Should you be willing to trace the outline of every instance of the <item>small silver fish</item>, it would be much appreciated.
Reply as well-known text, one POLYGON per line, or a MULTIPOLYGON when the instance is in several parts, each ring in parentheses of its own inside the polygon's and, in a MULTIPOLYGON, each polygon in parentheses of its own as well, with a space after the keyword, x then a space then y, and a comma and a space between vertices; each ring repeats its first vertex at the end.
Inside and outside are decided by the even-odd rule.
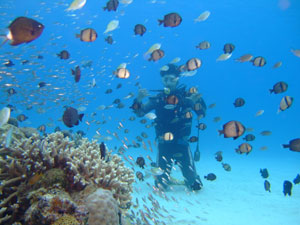
POLYGON ((166 109, 171 110, 175 108, 177 106, 173 104, 168 104, 163 107, 166 109))

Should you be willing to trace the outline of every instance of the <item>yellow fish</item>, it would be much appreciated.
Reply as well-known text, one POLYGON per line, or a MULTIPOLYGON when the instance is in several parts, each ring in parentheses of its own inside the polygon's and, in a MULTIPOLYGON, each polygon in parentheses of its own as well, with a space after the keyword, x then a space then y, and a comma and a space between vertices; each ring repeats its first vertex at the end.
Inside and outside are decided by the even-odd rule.
POLYGON ((10 117, 10 112, 11 112, 10 108, 6 107, 4 107, 0 112, 0 127, 3 125, 7 123, 10 117))
POLYGON ((122 63, 116 68, 118 69, 122 68, 126 68, 127 64, 128 63, 122 63))
POLYGON ((291 49, 291 51, 295 56, 300 57, 300 49, 291 49))
POLYGON ((174 64, 180 61, 182 59, 179 57, 174 58, 170 63, 173 64, 174 64))
POLYGON ((255 115, 256 117, 261 116, 264 112, 264 110, 259 110, 255 115))
POLYGON ((132 0, 121 0, 120 2, 123 4, 127 4, 128 5, 132 3, 134 1, 132 0))
POLYGON ((216 61, 224 61, 230 58, 232 54, 228 53, 223 53, 225 54, 222 54, 218 57, 216 61))
POLYGON ((160 70, 163 71, 168 71, 169 70, 169 66, 165 65, 161 67, 160 70))
POLYGON ((196 22, 198 22, 205 21, 210 15, 211 14, 210 11, 206 11, 202 13, 199 17, 194 20, 196 22))
POLYGON ((67 11, 72 11, 80 9, 85 5, 87 0, 74 0, 71 4, 66 10, 67 11))
POLYGON ((119 23, 119 21, 117 20, 112 20, 112 22, 111 20, 107 26, 106 31, 105 29, 104 34, 114 30, 118 27, 119 23))

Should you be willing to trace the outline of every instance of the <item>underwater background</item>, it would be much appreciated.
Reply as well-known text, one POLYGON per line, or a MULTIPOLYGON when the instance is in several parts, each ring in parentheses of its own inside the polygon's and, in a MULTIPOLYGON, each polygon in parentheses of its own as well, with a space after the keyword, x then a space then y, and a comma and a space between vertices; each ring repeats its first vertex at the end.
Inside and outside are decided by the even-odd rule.
MULTIPOLYGON (((57 126, 64 130, 69 130, 62 121, 64 106, 72 106, 85 115, 79 125, 72 128, 73 132, 81 130, 89 140, 97 139, 100 144, 103 140, 108 148, 125 159, 126 165, 146 174, 150 169, 150 158, 155 161, 157 150, 154 143, 155 135, 153 126, 145 127, 153 121, 147 119, 147 124, 140 123, 141 117, 130 122, 129 118, 134 115, 130 107, 139 89, 158 90, 163 88, 159 72, 162 67, 176 58, 176 64, 180 65, 194 57, 201 59, 202 64, 195 75, 180 78, 180 82, 190 87, 197 87, 208 107, 205 118, 199 120, 207 125, 206 129, 200 132, 199 146, 202 158, 196 163, 197 171, 204 185, 203 189, 196 193, 186 191, 184 186, 176 185, 164 196, 154 195, 151 187, 154 183, 153 176, 147 176, 143 182, 136 178, 132 195, 134 204, 138 198, 139 206, 130 208, 135 212, 153 207, 146 199, 150 192, 167 211, 159 218, 150 215, 149 224, 202 224, 227 225, 244 224, 297 225, 300 220, 300 185, 294 183, 291 196, 283 195, 283 183, 286 179, 292 182, 300 171, 300 153, 281 147, 293 139, 300 138, 300 103, 299 78, 300 59, 291 50, 300 49, 300 2, 296 0, 245 0, 241 1, 227 0, 220 1, 196 0, 185 1, 173 0, 145 0, 121 1, 116 11, 104 11, 107 0, 88 0, 82 8, 74 11, 65 11, 72 1, 66 0, 43 1, 1 0, 0 5, 0 20, 1 34, 6 35, 8 26, 16 17, 23 16, 35 19, 46 27, 40 37, 30 43, 17 46, 12 46, 7 43, 0 48, 1 90, 0 102, 1 109, 10 103, 14 108, 10 117, 16 117, 22 113, 29 118, 19 123, 19 127, 33 127, 46 126, 46 133, 52 133, 57 126), (249 142, 254 149, 247 155, 235 153, 235 149, 246 140, 241 137, 235 140, 219 136, 218 131, 230 120, 241 121, 246 128, 253 128, 244 134, 255 134, 255 141, 249 142), (182 23, 177 27, 165 27, 158 25, 158 19, 171 12, 177 12, 182 18, 182 23), (143 132, 147 134, 146 143, 151 142, 153 150, 141 148, 124 148, 124 140, 128 139, 127 146, 143 132), (145 53, 154 43, 159 43, 166 55, 156 62, 146 60, 145 53), (250 62, 240 63, 234 60, 245 54, 265 57, 267 64, 262 67, 256 67, 250 62), (97 40, 90 43, 80 41, 75 35, 85 28, 94 28, 98 34, 97 40), (121 63, 126 63, 131 76, 127 79, 119 79, 113 73, 121 63), (230 58, 223 61, 217 61, 226 43, 232 43, 235 47, 230 58), (269 91, 279 80, 288 83, 288 89, 285 93, 274 94, 269 91), (265 190, 264 181, 259 172, 261 168, 267 168, 270 175, 268 179, 271 185, 271 193, 265 190), (278 113, 281 99, 285 96, 293 96, 293 104, 287 109, 278 113), (223 162, 229 163, 233 169, 229 172, 224 170, 221 163, 216 161, 215 153, 219 151, 223 151, 223 162), (133 29, 136 24, 142 24, 148 29, 143 36, 135 35, 133 29), (81 80, 76 84, 71 72, 77 66, 81 66, 81 80), (104 34, 107 24, 113 20, 119 20, 119 26, 114 30, 104 34), (139 168, 134 162, 139 155, 146 159, 146 170, 139 168), (211 48, 200 51, 196 46, 205 39, 211 43, 211 48), (207 9, 211 13, 205 21, 196 22, 195 19, 207 9), (70 59, 62 60, 56 55, 65 49, 71 54, 70 59), (235 108, 233 104, 237 97, 245 98, 245 106, 235 108), (209 173, 214 173, 218 177, 214 182, 203 178, 209 173), (110 46, 104 39, 111 34, 114 41, 110 46), (38 83, 43 81, 50 85, 43 88, 37 88, 38 83), (112 103, 116 99, 120 99, 124 106, 120 107, 112 103), (6 91, 12 86, 17 94, 9 95, 6 91), (15 64, 10 67, 4 65, 9 59, 15 64), (276 62, 282 62, 281 66, 274 68, 276 62), (122 145, 125 152, 120 154, 119 150, 122 145), (271 131, 266 135, 261 135, 262 131, 271 131), (104 93, 109 89, 113 89, 111 93, 104 93), (96 86, 91 85, 95 78, 96 86), (23 65, 22 60, 30 62, 23 65), (130 130, 125 134, 124 129, 130 130)), ((183 179, 178 168, 171 173, 178 179, 183 179)), ((196 120, 194 117, 192 135, 197 135, 196 120)), ((190 143, 193 152, 196 148, 196 143, 190 143)), ((142 220, 142 224, 148 223, 142 220)))

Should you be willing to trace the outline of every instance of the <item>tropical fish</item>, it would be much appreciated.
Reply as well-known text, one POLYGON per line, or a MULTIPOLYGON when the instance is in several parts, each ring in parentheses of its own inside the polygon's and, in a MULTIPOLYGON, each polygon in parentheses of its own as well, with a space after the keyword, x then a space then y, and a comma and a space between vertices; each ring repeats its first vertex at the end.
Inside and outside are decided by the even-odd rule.
POLYGON ((195 75, 197 72, 197 70, 193 70, 195 71, 187 71, 180 73, 180 76, 190 77, 195 75))
POLYGON ((93 29, 91 28, 87 28, 83 30, 82 29, 80 34, 76 34, 77 39, 78 38, 80 38, 81 41, 86 42, 92 42, 96 40, 98 35, 97 36, 97 32, 93 29))
POLYGON ((226 43, 228 44, 225 44, 223 50, 225 54, 231 54, 235 48, 236 47, 232 44, 230 43, 226 43))
POLYGON ((260 110, 255 114, 256 118, 257 116, 261 116, 264 112, 264 110, 260 110))
POLYGON ((294 139, 290 141, 289 140, 289 144, 283 144, 282 147, 285 148, 289 148, 291 151, 300 152, 300 138, 295 138, 297 139, 294 139))
POLYGON ((222 165, 225 171, 229 171, 227 172, 231 171, 231 167, 230 164, 226 163, 222 163, 222 165))
POLYGON ((295 56, 300 57, 300 49, 291 49, 291 51, 295 56))
POLYGON ((221 162, 223 160, 222 151, 219 151, 215 153, 215 159, 219 162, 221 162))
POLYGON ((71 69, 71 72, 74 77, 74 79, 76 83, 79 82, 79 81, 81 77, 81 71, 79 66, 77 66, 76 65, 75 70, 71 69))
POLYGON ((265 167, 264 169, 260 169, 261 176, 265 179, 269 177, 269 174, 267 169, 265 167))
POLYGON ((196 58, 191 58, 193 59, 190 59, 186 62, 185 67, 186 65, 186 70, 189 71, 193 71, 201 67, 202 63, 200 59, 196 58))
POLYGON ((273 133, 271 131, 265 130, 266 131, 262 131, 260 134, 263 136, 269 136, 273 133))
POLYGON ((145 26, 141 24, 137 24, 136 26, 135 24, 134 31, 135 35, 138 35, 143 36, 143 35, 146 31, 147 30, 145 26))
POLYGON ((0 127, 1 127, 8 122, 9 118, 10 118, 10 114, 11 110, 9 107, 4 107, 0 112, 0 127))
POLYGON ((38 125, 37 130, 38 130, 43 133, 45 133, 46 129, 46 125, 43 124, 39 126, 38 125))
POLYGON ((247 134, 243 139, 247 141, 251 141, 255 140, 255 136, 252 134, 247 134))
POLYGON ((266 191, 271 192, 270 187, 271 189, 271 185, 269 181, 267 180, 265 180, 264 183, 264 187, 266 191))
POLYGON ((238 149, 236 149, 236 152, 241 154, 246 153, 247 155, 252 151, 252 147, 251 145, 247 143, 242 143, 244 144, 239 145, 238 149))
POLYGON ((296 177, 293 181, 294 184, 299 184, 300 182, 300 175, 298 173, 296 177))
POLYGON ((66 109, 63 114, 63 119, 62 117, 64 124, 68 127, 72 127, 79 124, 79 121, 82 121, 84 114, 78 114, 78 110, 72 107, 66 107, 66 109))
POLYGON ((201 49, 199 50, 204 50, 210 48, 211 45, 210 42, 206 41, 203 41, 199 43, 196 47, 197 48, 201 49))
POLYGON ((169 66, 165 65, 161 67, 160 70, 163 71, 168 71, 169 70, 169 66))
POLYGON ((100 147, 100 151, 101 159, 105 159, 107 151, 106 147, 104 143, 105 142, 101 142, 100 146, 98 147, 100 147))
POLYGON ((146 114, 145 117, 151 120, 157 119, 155 118, 157 117, 155 113, 150 112, 146 114))
POLYGON ((136 176, 140 181, 144 181, 144 176, 142 172, 138 171, 136 172, 136 176))
POLYGON ((9 60, 3 63, 3 65, 5 65, 7 67, 11 67, 15 65, 11 60, 9 60))
POLYGON ((164 57, 165 54, 163 50, 159 49, 154 50, 151 54, 149 59, 147 60, 149 61, 155 61, 153 62, 157 61, 163 57, 164 57))
POLYGON ((36 39, 42 34, 44 27, 44 25, 30 18, 24 17, 18 17, 8 26, 9 32, 6 36, 6 38, 1 45, 2 45, 9 40, 11 40, 10 45, 16 46, 17 45, 24 43, 28 43, 36 39))
POLYGON ((213 103, 209 105, 208 108, 211 109, 216 107, 216 103, 213 103))
POLYGON ((198 141, 198 137, 196 136, 192 136, 187 140, 191 143, 193 143, 198 141))
POLYGON ((275 63, 273 67, 273 69, 275 69, 281 67, 282 63, 280 60, 279 62, 275 63))
POLYGON ((257 57, 256 57, 252 60, 250 61, 252 62, 254 66, 259 67, 264 67, 262 66, 266 65, 266 59, 264 57, 260 56, 259 56, 257 57))
POLYGON ((119 1, 117 0, 110 0, 106 3, 106 7, 103 7, 103 10, 114 11, 116 11, 118 7, 119 3, 119 1))
POLYGON ((207 125, 203 123, 201 123, 197 125, 196 128, 198 128, 200 130, 205 130, 207 127, 207 125))
POLYGON ((170 63, 173 64, 180 62, 181 58, 179 57, 174 58, 170 63))
POLYGON ((242 63, 244 62, 248 62, 252 60, 253 56, 254 55, 248 54, 246 54, 234 60, 242 63))
POLYGON ((105 41, 109 44, 113 44, 114 41, 111 35, 109 35, 109 36, 105 38, 105 41))
POLYGON ((121 0, 119 1, 123 4, 127 4, 128 5, 132 3, 134 1, 132 0, 121 0))
POLYGON ((165 172, 159 167, 152 167, 150 171, 151 171, 152 175, 157 176, 161 175, 165 172))
POLYGON ((235 107, 241 107, 245 104, 245 100, 242 98, 237 98, 234 103, 233 103, 235 107))
POLYGON ((233 137, 233 139, 236 139, 242 135, 245 131, 245 127, 238 121, 230 121, 223 125, 223 130, 219 130, 219 135, 224 134, 224 137, 227 138, 233 137))
POLYGON ((291 182, 287 180, 285 180, 283 186, 283 192, 285 196, 287 195, 291 196, 292 194, 292 189, 293 185, 292 182, 291 182))
POLYGON ((136 163, 140 168, 144 169, 145 163, 145 159, 142 157, 137 157, 136 162, 136 163))
POLYGON ((229 59, 230 58, 232 54, 230 53, 224 53, 222 54, 218 57, 216 61, 224 61, 229 59))
POLYGON ((28 119, 28 117, 24 114, 20 114, 17 116, 17 120, 20 122, 22 122, 28 119))
POLYGON ((213 173, 209 173, 208 175, 204 176, 204 178, 210 181, 213 181, 217 178, 215 174, 213 173))
POLYGON ((164 27, 177 27, 182 21, 182 20, 181 16, 177 13, 170 13, 166 15, 165 15, 163 20, 158 19, 159 25, 164 24, 164 27))
POLYGON ((122 68, 126 68, 127 64, 128 63, 122 63, 116 68, 118 69, 122 68))
POLYGON ((61 59, 69 59, 70 57, 70 53, 68 51, 64 50, 63 50, 58 54, 56 55, 61 59))
POLYGON ((215 116, 217 117, 214 117, 213 121, 216 123, 220 121, 221 121, 222 118, 219 116, 215 116))
POLYGON ((199 22, 207 20, 211 13, 210 11, 205 11, 202 13, 193 21, 198 22, 199 22))
POLYGON ((289 96, 284 96, 281 100, 280 105, 278 111, 278 113, 287 109, 292 105, 293 101, 293 97, 289 96))
POLYGON ((129 78, 130 74, 131 73, 127 70, 129 69, 124 68, 120 68, 115 71, 114 72, 114 76, 115 74, 118 78, 125 79, 129 78))
POLYGON ((157 44, 153 44, 144 55, 144 58, 146 58, 154 51, 158 49, 160 49, 161 45, 160 43, 155 43, 157 44))
POLYGON ((172 141, 174 139, 174 135, 170 132, 166 132, 163 136, 163 138, 162 136, 163 140, 168 141, 172 141))
POLYGON ((105 31, 104 30, 104 34, 114 30, 118 27, 119 23, 119 21, 117 20, 113 20, 109 22, 105 31))
POLYGON ((274 88, 269 90, 271 94, 272 93, 274 92, 276 94, 282 93, 286 91, 288 87, 288 84, 282 81, 278 82, 272 87, 274 88))
POLYGON ((66 10, 67 11, 74 11, 80 9, 85 5, 87 0, 74 0, 66 10))

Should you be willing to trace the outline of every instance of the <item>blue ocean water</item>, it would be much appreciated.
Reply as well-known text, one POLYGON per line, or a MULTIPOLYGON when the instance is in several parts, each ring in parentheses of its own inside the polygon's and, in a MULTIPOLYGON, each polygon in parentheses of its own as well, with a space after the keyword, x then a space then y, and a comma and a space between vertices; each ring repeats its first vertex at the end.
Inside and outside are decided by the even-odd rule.
MULTIPOLYGON (((120 4, 116 12, 103 11, 106 1, 88 0, 84 8, 71 12, 64 11, 72 1, 66 0, 25 1, 15 0, 0 1, 0 25, 2 34, 6 34, 6 28, 16 17, 25 16, 35 19, 46 26, 40 37, 32 42, 14 47, 7 43, 1 47, 1 70, 12 75, 1 74, 0 84, 1 88, 1 108, 10 103, 18 109, 12 112, 13 117, 23 113, 29 118, 20 125, 36 127, 44 123, 49 133, 57 126, 68 129, 61 120, 65 105, 77 108, 86 107, 81 112, 85 114, 82 122, 71 130, 83 130, 91 140, 98 132, 105 137, 109 136, 113 139, 105 143, 115 152, 124 144, 113 136, 114 131, 122 139, 127 138, 130 143, 144 131, 148 134, 154 151, 129 148, 125 155, 135 157, 148 155, 155 160, 157 150, 154 146, 154 127, 148 128, 139 122, 141 118, 131 121, 127 120, 133 115, 130 107, 134 98, 124 99, 131 92, 137 94, 139 87, 149 89, 163 89, 159 72, 160 68, 178 56, 182 60, 176 64, 181 65, 191 58, 196 57, 203 61, 195 76, 180 78, 180 82, 190 87, 195 85, 203 97, 207 105, 216 104, 214 108, 208 108, 206 117, 201 120, 208 128, 200 133, 201 160, 197 165, 197 170, 204 182, 203 201, 207 200, 205 193, 210 197, 219 193, 224 185, 232 188, 229 192, 228 201, 240 187, 253 185, 257 194, 253 204, 266 193, 259 172, 259 168, 268 168, 271 175, 272 192, 266 199, 276 196, 279 206, 273 206, 276 214, 281 211, 280 203, 291 206, 283 215, 290 225, 296 224, 300 217, 299 206, 300 194, 299 185, 294 185, 292 197, 283 197, 282 186, 284 180, 293 180, 300 171, 300 153, 286 150, 280 146, 300 136, 299 75, 300 59, 292 53, 290 49, 300 49, 300 2, 296 0, 278 0, 268 1, 250 0, 238 1, 230 0, 218 1, 134 0, 129 4, 120 4), (252 134, 256 136, 253 146, 253 150, 248 156, 236 154, 235 149, 245 141, 240 138, 236 140, 226 139, 218 135, 217 130, 222 129, 223 124, 231 120, 239 120, 248 128, 253 128, 252 134), (183 20, 179 26, 174 28, 158 26, 158 20, 171 12, 178 12, 183 20), (154 43, 160 43, 166 55, 157 62, 148 62, 143 55, 154 43), (262 67, 254 67, 251 62, 239 63, 234 60, 245 54, 266 57, 267 64, 262 67), (82 42, 74 36, 86 28, 94 28, 98 34, 97 41, 90 43, 82 42), (223 151, 225 161, 231 164, 233 169, 231 173, 224 172, 220 164, 213 159, 216 151, 223 151), (225 61, 216 61, 226 43, 233 43, 236 47, 231 57, 225 61), (129 79, 118 79, 113 73, 121 63, 126 63, 131 75, 129 79), (283 81, 289 84, 286 92, 279 94, 270 94, 269 90, 278 81, 283 81), (281 99, 286 95, 294 98, 292 106, 283 112, 277 113, 281 99), (148 30, 142 37, 134 35, 133 28, 138 23, 144 24, 148 30), (70 70, 81 65, 82 72, 81 81, 76 84, 70 70), (102 34, 111 20, 119 20, 119 27, 108 34, 102 34), (115 106, 102 110, 98 106, 110 106, 117 97, 126 106, 120 109, 115 106), (209 183, 202 177, 209 172, 215 172, 218 176, 218 181, 209 183), (72 57, 67 60, 61 60, 55 55, 62 50, 68 50, 72 57), (211 49, 201 50, 194 47, 204 40, 211 42, 211 49), (206 21, 193 22, 205 10, 212 12, 206 21), (246 103, 243 107, 235 108, 232 103, 238 97, 244 98, 246 103), (18 93, 12 96, 7 95, 8 83, 15 89, 18 93), (103 40, 110 34, 115 42, 111 46, 103 40), (37 84, 42 81, 52 85, 38 90, 37 84), (12 60, 15 65, 11 68, 2 65, 8 60, 12 60), (273 133, 269 136, 263 136, 259 133, 267 130, 273 133), (92 66, 83 69, 83 65, 92 60, 92 66), (274 69, 273 64, 282 61, 282 66, 274 69), (255 116, 259 110, 265 110, 261 116, 255 116), (107 89, 113 89, 112 94, 104 94, 107 89), (90 85, 94 78, 96 82, 96 88, 90 85), (215 117, 222 117, 218 123, 213 121, 215 117), (22 65, 22 60, 30 60, 28 64, 22 65), (123 133, 125 128, 130 129, 128 134, 123 133), (122 88, 116 89, 117 84, 122 84, 122 88), (34 106, 29 110, 25 109, 29 106, 34 106), (124 128, 118 128, 120 122, 124 128), (261 150, 264 145, 267 149, 261 150)), ((211 220, 212 216, 198 224, 230 224, 229 219, 225 223, 211 220)), ((280 224, 271 219, 276 215, 271 212, 268 220, 259 215, 266 224, 280 224)), ((237 215, 231 224, 249 224, 237 215)), ((195 118, 192 133, 197 134, 195 118)), ((242 197, 236 200, 237 204, 245 202, 242 197)), ((239 193, 246 198, 250 192, 239 193)), ((223 207, 216 204, 213 211, 218 209, 223 207)), ((192 150, 196 149, 196 144, 191 143, 192 150)), ((178 196, 187 195, 183 190, 178 196)), ((148 182, 153 184, 151 177, 148 182)))

